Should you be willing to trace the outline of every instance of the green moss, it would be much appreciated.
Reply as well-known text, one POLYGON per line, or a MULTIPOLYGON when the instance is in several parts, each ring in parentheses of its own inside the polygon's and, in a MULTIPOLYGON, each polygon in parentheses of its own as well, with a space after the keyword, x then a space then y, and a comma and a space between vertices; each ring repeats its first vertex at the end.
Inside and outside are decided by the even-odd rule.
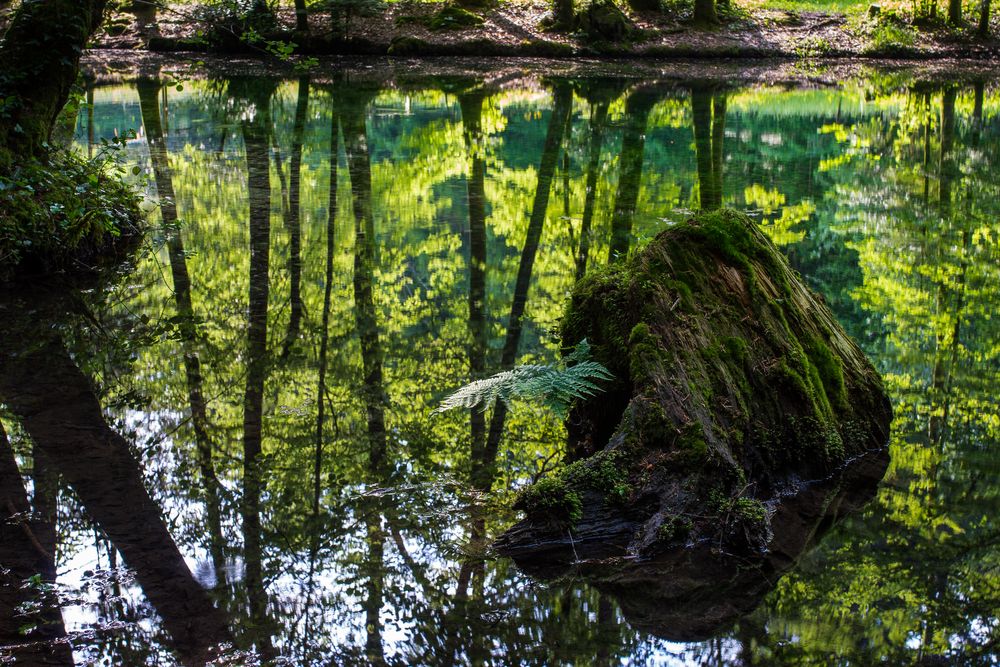
POLYGON ((560 477, 570 486, 577 489, 588 489, 602 494, 608 502, 622 503, 627 500, 632 490, 627 477, 628 466, 625 455, 618 451, 609 451, 605 450, 588 459, 575 462, 566 467, 560 477))
POLYGON ((660 348, 651 333, 649 326, 645 323, 639 323, 632 328, 628 340, 629 368, 629 376, 634 384, 641 384, 649 380, 657 370, 661 356, 660 348))
POLYGON ((805 348, 806 353, 812 365, 815 369, 821 385, 831 405, 839 411, 844 411, 848 409, 847 394, 843 374, 842 362, 837 358, 826 344, 817 339, 812 339, 805 348))
POLYGON ((678 451, 682 453, 684 459, 689 462, 694 463, 699 463, 705 460, 708 453, 708 446, 702 428, 699 424, 692 424, 675 440, 675 446, 678 451))
POLYGON ((563 478, 559 476, 552 476, 541 479, 533 485, 522 490, 515 501, 514 507, 524 511, 530 520, 559 525, 571 525, 582 517, 582 502, 579 494, 571 489, 563 478))
POLYGON ((457 6, 449 5, 442 8, 431 17, 427 24, 429 29, 433 30, 460 29, 482 25, 484 21, 482 18, 466 9, 457 6))
POLYGON ((686 538, 692 530, 693 526, 692 521, 688 517, 680 515, 676 515, 666 517, 659 527, 657 534, 658 540, 662 542, 669 542, 686 538))

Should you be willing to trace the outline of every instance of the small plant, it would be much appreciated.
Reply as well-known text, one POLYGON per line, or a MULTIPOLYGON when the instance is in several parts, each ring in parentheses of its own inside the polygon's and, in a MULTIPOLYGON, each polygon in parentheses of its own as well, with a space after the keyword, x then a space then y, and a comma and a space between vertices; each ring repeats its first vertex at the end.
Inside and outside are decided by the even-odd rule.
POLYGON ((574 351, 554 366, 542 365, 523 365, 468 384, 445 398, 437 410, 441 412, 456 408, 478 408, 484 411, 492 406, 499 400, 508 403, 513 399, 539 400, 559 414, 565 415, 574 400, 592 396, 602 390, 594 381, 610 380, 614 377, 603 365, 590 359, 590 345, 585 338, 576 347, 574 351))
POLYGON ((530 518, 556 525, 563 524, 571 525, 582 517, 582 501, 579 494, 569 488, 564 480, 558 477, 546 477, 533 485, 521 491, 514 505, 515 509, 523 510, 530 518))

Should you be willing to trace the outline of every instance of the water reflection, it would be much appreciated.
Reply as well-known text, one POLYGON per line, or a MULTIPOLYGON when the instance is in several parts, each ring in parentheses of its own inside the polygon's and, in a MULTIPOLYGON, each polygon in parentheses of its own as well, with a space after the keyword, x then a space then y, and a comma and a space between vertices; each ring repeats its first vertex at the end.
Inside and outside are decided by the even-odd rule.
MULTIPOLYGON (((706 82, 597 78, 414 78, 385 85, 319 72, 286 80, 228 78, 177 84, 166 74, 93 90, 94 105, 80 114, 80 142, 136 128, 130 153, 157 199, 149 245, 125 283, 111 291, 18 292, 5 297, 1 408, 4 510, 2 640, 26 664, 146 660, 199 662, 219 643, 232 642, 239 652, 307 664, 854 664, 944 659, 959 664, 990 664, 998 626, 996 442, 998 209, 999 100, 994 82, 934 83, 875 73, 834 89, 745 87, 706 82), (562 304, 576 280, 594 265, 617 261, 692 208, 749 208, 886 375, 897 413, 887 480, 865 511, 830 528, 840 487, 791 517, 804 526, 758 570, 705 594, 670 589, 663 562, 633 567, 630 586, 593 567, 543 585, 487 550, 489 543, 512 523, 510 490, 551 470, 561 459, 567 434, 557 418, 530 404, 459 416, 432 412, 445 391, 517 363, 555 359, 562 304), (90 580, 114 580, 107 598, 90 580), (120 553, 138 588, 115 567, 120 553)), ((863 487, 844 500, 845 508, 868 498, 863 487)))

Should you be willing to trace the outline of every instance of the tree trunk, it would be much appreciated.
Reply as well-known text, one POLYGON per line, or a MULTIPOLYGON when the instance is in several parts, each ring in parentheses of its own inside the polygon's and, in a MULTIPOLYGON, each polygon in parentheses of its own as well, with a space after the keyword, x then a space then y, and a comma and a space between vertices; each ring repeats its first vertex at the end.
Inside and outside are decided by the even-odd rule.
POLYGON ((574 4, 573 0, 553 0, 553 27, 558 30, 572 30, 575 17, 574 4))
POLYGON ((720 94, 713 97, 712 104, 712 189, 714 208, 722 208, 723 188, 724 151, 725 121, 727 102, 725 94, 720 94))
MULTIPOLYGON (((230 639, 225 619, 193 576, 168 531, 159 508, 145 488, 138 465, 123 437, 108 427, 89 378, 81 372, 50 325, 36 311, 33 321, 10 326, 8 333, 18 334, 0 338, 0 398, 20 421, 26 432, 77 494, 89 514, 112 541, 162 620, 185 664, 204 664, 216 644, 230 639), (20 346, 24 340, 36 341, 26 350, 20 346)), ((40 296, 31 303, 37 307, 47 298, 40 296)))
POLYGON ((3 427, 0 422, 0 562, 4 563, 0 576, 0 642, 4 657, 16 659, 16 664, 72 666, 73 662, 61 613, 56 597, 25 583, 29 578, 40 574, 46 584, 55 584, 55 506, 51 493, 54 489, 44 484, 40 472, 43 454, 35 446, 34 509, 29 503, 15 456, 3 427), (29 518, 33 508, 37 518, 29 518))
POLYGON ((711 130, 712 120, 711 93, 705 90, 694 89, 691 94, 692 116, 692 122, 695 144, 700 206, 704 210, 714 210, 716 197, 714 191, 716 181, 713 174, 712 134, 711 130))
POLYGON ((308 34, 310 30, 308 20, 308 12, 305 0, 295 0, 296 30, 301 33, 308 34))
POLYGON ((719 23, 715 0, 694 0, 693 23, 697 25, 714 25, 719 23))
POLYGON ((948 23, 953 26, 959 26, 962 22, 962 0, 949 0, 948 5, 948 23))
MULTIPOLYGON (((501 354, 501 370, 508 370, 513 368, 517 356, 522 330, 522 321, 531 280, 533 266, 544 224, 554 175, 567 118, 571 111, 572 91, 566 83, 559 83, 555 89, 553 105, 538 172, 538 180, 533 205, 517 275, 505 342, 501 354)), ((481 472, 474 484, 482 490, 488 490, 492 485, 495 474, 495 462, 504 427, 507 410, 504 402, 497 402, 490 423, 481 472)))
MULTIPOLYGON (((43 153, 59 113, 67 101, 72 86, 76 80, 80 55, 90 37, 101 24, 106 0, 25 0, 14 14, 0 47, 0 99, 6 100, 0 119, 0 145, 12 156, 31 156, 43 153)), ((0 156, 0 166, 7 161, 0 156)))
POLYGON ((977 36, 983 39, 989 38, 990 34, 990 18, 991 0, 982 0, 981 9, 977 29, 977 36))

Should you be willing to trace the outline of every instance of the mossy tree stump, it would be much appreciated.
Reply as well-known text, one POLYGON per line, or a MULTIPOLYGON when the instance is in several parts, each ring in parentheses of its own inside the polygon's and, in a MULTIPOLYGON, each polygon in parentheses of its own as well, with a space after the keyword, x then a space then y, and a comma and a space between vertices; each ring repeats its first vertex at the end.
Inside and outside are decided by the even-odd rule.
POLYGON ((772 542, 771 519, 783 499, 793 496, 808 481, 828 478, 850 460, 887 444, 891 412, 879 375, 818 296, 807 287, 751 219, 740 213, 723 210, 702 214, 664 231, 632 259, 587 275, 575 288, 563 325, 563 341, 568 347, 587 337, 596 359, 613 372, 617 380, 607 393, 576 406, 568 419, 570 464, 556 479, 523 491, 518 503, 528 518, 500 540, 499 549, 512 554, 544 543, 556 549, 568 536, 580 556, 592 544, 600 558, 614 553, 646 556, 681 546, 710 542, 731 550, 762 551, 772 542))

